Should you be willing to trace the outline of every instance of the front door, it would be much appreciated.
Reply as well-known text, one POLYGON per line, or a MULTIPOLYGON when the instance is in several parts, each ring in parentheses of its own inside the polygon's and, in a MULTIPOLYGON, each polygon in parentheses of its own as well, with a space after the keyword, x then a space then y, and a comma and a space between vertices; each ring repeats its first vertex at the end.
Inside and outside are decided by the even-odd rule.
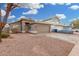
POLYGON ((30 30, 31 26, 29 23, 25 23, 25 32, 28 32, 30 30))

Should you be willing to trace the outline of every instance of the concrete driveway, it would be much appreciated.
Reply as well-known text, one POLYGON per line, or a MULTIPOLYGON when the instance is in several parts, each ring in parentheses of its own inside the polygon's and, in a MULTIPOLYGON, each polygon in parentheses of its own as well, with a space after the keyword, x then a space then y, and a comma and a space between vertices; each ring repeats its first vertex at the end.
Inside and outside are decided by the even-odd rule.
POLYGON ((64 41, 70 42, 75 44, 79 42, 79 34, 74 33, 76 34, 69 34, 57 33, 49 33, 47 34, 46 35, 46 36, 54 38, 57 38, 61 40, 66 40, 64 41))
POLYGON ((52 33, 46 34, 46 36, 59 39, 59 40, 63 40, 69 42, 76 44, 75 45, 71 52, 70 52, 69 56, 79 56, 79 33, 77 32, 73 33, 75 34, 69 34, 57 33, 52 33))

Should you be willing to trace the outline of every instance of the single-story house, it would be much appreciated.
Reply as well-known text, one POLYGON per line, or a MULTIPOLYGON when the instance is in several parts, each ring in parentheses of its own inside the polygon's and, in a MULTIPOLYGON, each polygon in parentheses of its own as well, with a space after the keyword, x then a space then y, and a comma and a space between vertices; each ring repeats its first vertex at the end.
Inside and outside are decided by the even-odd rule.
POLYGON ((25 19, 21 19, 17 21, 9 24, 11 29, 11 30, 15 29, 14 32, 16 29, 16 32, 24 32, 33 31, 37 31, 39 33, 43 33, 50 32, 50 26, 51 24, 40 22, 35 22, 31 20, 25 19))
POLYGON ((60 19, 56 16, 52 17, 54 18, 50 18, 46 20, 42 21, 43 22, 52 24, 51 25, 50 31, 56 30, 55 31, 59 30, 68 29, 72 29, 71 26, 69 26, 61 24, 60 19))
POLYGON ((17 32, 24 32, 35 31, 39 33, 46 33, 54 31, 53 30, 57 31, 57 30, 70 29, 72 28, 70 26, 66 26, 61 24, 59 19, 56 17, 53 18, 50 18, 50 19, 38 22, 39 21, 36 22, 30 19, 23 19, 23 18, 15 22, 9 24, 12 31, 17 32))
POLYGON ((50 28, 52 28, 50 26, 51 24, 44 23, 40 22, 36 22, 37 23, 33 23, 31 26, 31 30, 33 31, 37 31, 39 33, 46 33, 50 32, 50 28))

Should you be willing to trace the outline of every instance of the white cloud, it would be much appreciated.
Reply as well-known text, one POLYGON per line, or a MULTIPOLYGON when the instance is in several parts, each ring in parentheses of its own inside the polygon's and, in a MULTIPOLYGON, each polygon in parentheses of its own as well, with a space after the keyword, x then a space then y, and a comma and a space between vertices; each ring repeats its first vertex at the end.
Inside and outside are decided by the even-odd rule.
POLYGON ((53 5, 64 5, 64 3, 50 3, 53 5))
POLYGON ((71 19, 69 21, 70 23, 78 19, 76 18, 71 19))
POLYGON ((69 7, 70 9, 74 10, 78 10, 79 9, 79 5, 73 5, 69 7))
POLYGON ((18 5, 24 8, 27 8, 32 9, 26 12, 21 13, 24 15, 27 14, 37 14, 38 13, 38 9, 43 8, 44 8, 44 5, 39 3, 22 3, 18 5))
POLYGON ((5 10, 1 9, 1 16, 5 16, 6 13, 5 10))
POLYGON ((12 19, 15 18, 15 15, 12 15, 8 17, 8 19, 12 19))
POLYGON ((23 15, 30 14, 37 14, 38 12, 38 10, 37 9, 33 9, 26 12, 23 12, 23 15))
POLYGON ((49 3, 52 5, 56 5, 56 3, 49 3))
POLYGON ((71 5, 71 3, 66 3, 66 5, 71 5))
POLYGON ((59 5, 64 5, 66 3, 56 3, 59 5))
POLYGON ((39 3, 19 3, 21 4, 17 4, 21 7, 33 9, 39 9, 44 7, 44 5, 39 3))
POLYGON ((32 9, 37 9, 44 8, 44 5, 39 3, 34 3, 36 4, 29 4, 29 7, 32 9))
POLYGON ((26 20, 26 17, 25 16, 21 16, 17 19, 25 18, 26 20))
POLYGON ((71 3, 50 3, 53 5, 71 5, 71 3))
POLYGON ((57 17, 59 17, 59 19, 65 19, 67 17, 63 14, 56 14, 57 17))

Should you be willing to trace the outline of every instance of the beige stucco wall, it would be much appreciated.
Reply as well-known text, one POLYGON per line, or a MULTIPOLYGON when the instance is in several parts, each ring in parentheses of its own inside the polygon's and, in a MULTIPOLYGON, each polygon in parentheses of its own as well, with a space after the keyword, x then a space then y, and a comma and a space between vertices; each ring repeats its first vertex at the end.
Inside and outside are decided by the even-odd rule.
POLYGON ((37 31, 39 33, 45 33, 50 32, 50 25, 46 24, 35 24, 31 25, 31 30, 33 31, 37 31))
POLYGON ((20 32, 21 30, 20 26, 21 28, 20 22, 18 22, 10 24, 10 28, 12 28, 10 29, 17 28, 20 32))
POLYGON ((50 31, 52 31, 52 29, 56 29, 61 30, 63 29, 63 26, 51 25, 51 27, 50 31))
MULTIPOLYGON (((45 33, 50 32, 50 26, 52 25, 46 24, 35 23, 31 25, 31 30, 33 31, 37 31, 39 33, 45 33)), ((10 27, 12 28, 16 26, 19 26, 18 30, 21 31, 21 25, 18 21, 17 23, 11 24, 10 27)), ((26 26, 25 24, 24 26, 25 22, 24 24, 23 22, 22 27, 23 32, 26 26)))

